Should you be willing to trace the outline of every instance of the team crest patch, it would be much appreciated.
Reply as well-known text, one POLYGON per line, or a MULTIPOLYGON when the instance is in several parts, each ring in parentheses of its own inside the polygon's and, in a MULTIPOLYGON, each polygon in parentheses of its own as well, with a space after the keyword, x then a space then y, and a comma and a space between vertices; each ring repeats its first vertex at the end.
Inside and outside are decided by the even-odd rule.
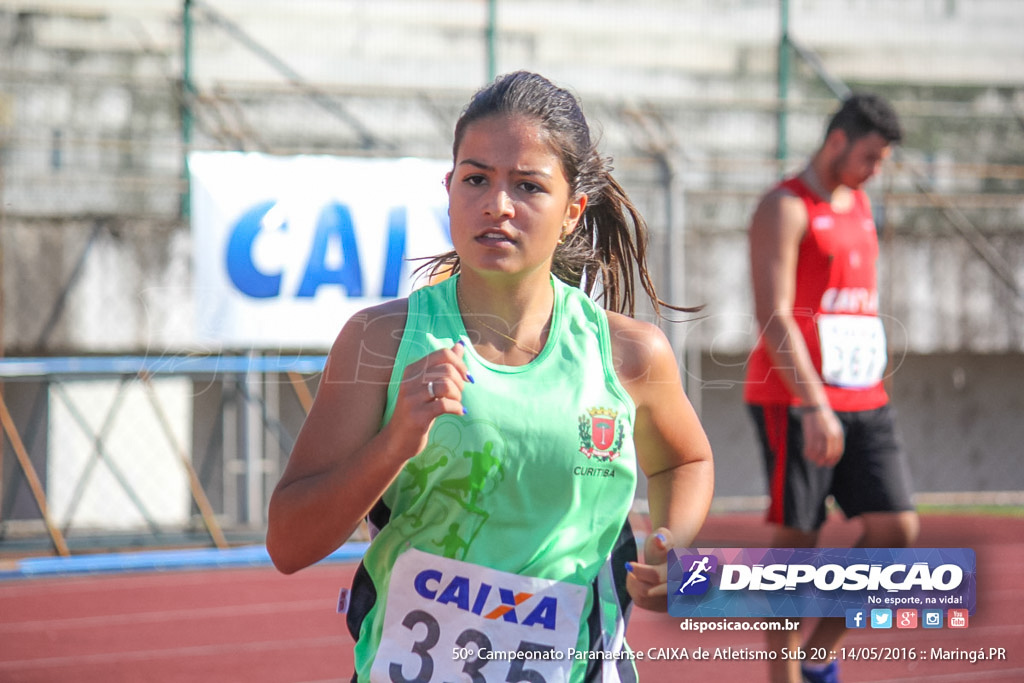
POLYGON ((589 458, 594 458, 603 462, 610 462, 620 455, 620 451, 624 437, 624 425, 617 412, 606 408, 591 408, 579 417, 579 433, 581 444, 579 451, 589 458))

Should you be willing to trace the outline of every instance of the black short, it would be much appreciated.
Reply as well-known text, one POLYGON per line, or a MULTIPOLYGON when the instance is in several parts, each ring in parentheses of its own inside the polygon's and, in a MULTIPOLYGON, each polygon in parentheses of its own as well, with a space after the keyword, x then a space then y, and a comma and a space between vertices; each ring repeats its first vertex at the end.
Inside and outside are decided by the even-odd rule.
POLYGON ((891 408, 887 405, 874 410, 836 413, 844 429, 845 441, 843 456, 835 467, 821 467, 804 460, 801 418, 795 410, 785 405, 749 405, 762 448, 770 494, 770 504, 767 516, 769 522, 808 532, 818 530, 826 519, 826 500, 830 494, 848 519, 869 512, 892 512, 913 510, 912 489, 908 460, 897 436, 891 408))

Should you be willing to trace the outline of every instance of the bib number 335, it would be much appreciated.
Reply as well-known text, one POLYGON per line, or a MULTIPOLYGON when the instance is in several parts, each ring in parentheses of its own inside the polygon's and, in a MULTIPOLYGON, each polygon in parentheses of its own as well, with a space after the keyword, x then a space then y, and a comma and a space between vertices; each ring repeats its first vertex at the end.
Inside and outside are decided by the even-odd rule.
POLYGON ((568 680, 573 660, 567 653, 576 646, 587 588, 568 583, 516 575, 411 549, 400 555, 392 570, 381 640, 371 670, 371 680, 392 683, 441 683, 498 681, 544 683, 568 680))

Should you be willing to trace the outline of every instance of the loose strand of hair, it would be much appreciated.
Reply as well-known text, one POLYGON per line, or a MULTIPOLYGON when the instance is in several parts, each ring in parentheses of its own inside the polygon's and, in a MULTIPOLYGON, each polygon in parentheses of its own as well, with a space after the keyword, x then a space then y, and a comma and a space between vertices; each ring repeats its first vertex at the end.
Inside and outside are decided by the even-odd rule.
POLYGON ((595 223, 602 226, 598 242, 603 244, 603 260, 609 264, 609 273, 605 281, 611 280, 611 285, 606 284, 606 291, 611 292, 612 297, 606 300, 606 308, 635 317, 636 288, 636 278, 649 299, 658 319, 665 319, 662 309, 690 313, 700 311, 703 307, 689 307, 673 304, 661 298, 651 277, 647 264, 648 228, 645 220, 616 179, 608 174, 603 200, 596 207, 604 216, 595 216, 595 223))

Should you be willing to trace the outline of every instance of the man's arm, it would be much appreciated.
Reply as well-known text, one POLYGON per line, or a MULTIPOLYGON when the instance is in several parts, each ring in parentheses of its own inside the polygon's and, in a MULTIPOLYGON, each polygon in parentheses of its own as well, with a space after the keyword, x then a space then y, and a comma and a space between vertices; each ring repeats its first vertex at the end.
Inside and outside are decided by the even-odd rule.
POLYGON ((750 258, 756 316, 767 352, 777 373, 792 393, 799 398, 803 406, 804 457, 817 464, 831 466, 841 458, 843 447, 843 434, 841 425, 830 407, 822 380, 815 367, 793 313, 796 290, 796 271, 800 243, 808 227, 807 212, 802 200, 783 190, 774 190, 763 199, 754 214, 749 232, 750 258))

